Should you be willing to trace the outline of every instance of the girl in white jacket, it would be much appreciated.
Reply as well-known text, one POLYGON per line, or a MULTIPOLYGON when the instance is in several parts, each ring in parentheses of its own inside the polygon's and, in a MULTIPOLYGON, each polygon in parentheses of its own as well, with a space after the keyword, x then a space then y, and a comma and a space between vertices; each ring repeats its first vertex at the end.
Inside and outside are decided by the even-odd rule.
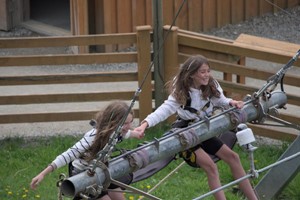
MULTIPOLYGON (((209 63, 206 58, 200 55, 192 56, 185 61, 173 79, 169 84, 170 94, 166 101, 152 113, 147 116, 141 123, 141 125, 134 130, 144 134, 146 128, 155 126, 158 123, 163 121, 173 114, 176 113, 179 119, 186 122, 186 126, 191 123, 201 120, 205 116, 211 116, 214 106, 225 107, 231 106, 239 108, 243 108, 244 102, 242 101, 238 101, 225 97, 222 89, 217 81, 211 76, 209 63)), ((229 165, 234 178, 237 179, 245 176, 245 172, 241 164, 238 154, 233 151, 218 138, 214 137, 203 142, 195 148, 193 150, 196 156, 196 164, 202 168, 207 175, 210 189, 213 190, 221 186, 217 166, 210 157, 209 154, 217 156, 229 165)), ((243 181, 238 185, 248 199, 256 200, 257 198, 248 179, 243 181)), ((222 190, 214 194, 215 199, 221 200, 226 199, 224 192, 222 190)))

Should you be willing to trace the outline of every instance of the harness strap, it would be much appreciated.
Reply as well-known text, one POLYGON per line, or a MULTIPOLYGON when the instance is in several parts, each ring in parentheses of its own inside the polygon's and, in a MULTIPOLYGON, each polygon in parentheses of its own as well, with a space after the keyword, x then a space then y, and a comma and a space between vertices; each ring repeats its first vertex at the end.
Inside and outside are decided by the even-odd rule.
MULTIPOLYGON (((192 113, 195 114, 200 115, 199 111, 196 109, 192 107, 191 106, 191 97, 188 97, 186 104, 187 105, 181 105, 181 107, 182 109, 187 110, 192 113)), ((201 108, 201 112, 202 111, 206 113, 206 111, 210 106, 210 101, 209 101, 201 108)))

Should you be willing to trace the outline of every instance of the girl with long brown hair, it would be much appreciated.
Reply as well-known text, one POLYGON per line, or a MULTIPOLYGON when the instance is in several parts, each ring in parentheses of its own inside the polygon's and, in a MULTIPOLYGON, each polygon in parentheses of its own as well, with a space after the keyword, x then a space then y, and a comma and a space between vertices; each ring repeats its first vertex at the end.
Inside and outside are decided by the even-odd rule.
MULTIPOLYGON (((71 175, 77 174, 90 168, 91 163, 93 159, 97 159, 97 153, 103 149, 108 142, 110 137, 116 130, 125 115, 128 111, 129 107, 125 102, 119 101, 114 101, 101 111, 96 114, 95 124, 94 128, 87 132, 82 139, 66 151, 60 155, 54 160, 41 172, 37 176, 33 178, 30 185, 32 189, 36 189, 38 185, 44 178, 48 174, 52 172, 56 169, 63 166, 67 165, 70 163, 73 165, 70 167, 72 170, 71 175)), ((122 127, 120 136, 119 141, 123 139, 132 138, 143 138, 143 133, 138 132, 130 130, 133 119, 133 113, 131 110, 122 127)), ((125 200, 124 196, 122 192, 103 192, 99 198, 103 200, 110 199, 125 200)), ((119 189, 117 185, 110 184, 109 189, 119 189)))
MULTIPOLYGON (((175 127, 182 128, 186 126, 190 123, 194 123, 212 115, 214 107, 225 107, 231 106, 239 108, 242 108, 244 104, 243 101, 238 101, 225 97, 222 89, 217 80, 212 77, 208 61, 203 55, 196 55, 188 58, 180 67, 177 73, 168 86, 170 94, 166 101, 152 113, 147 116, 141 123, 141 125, 134 130, 143 134, 146 128, 155 126, 157 124, 165 120, 170 116, 176 113, 178 117, 178 123, 175 123, 175 127)), ((213 137, 203 142, 194 148, 192 150, 196 156, 196 164, 204 170, 208 178, 208 184, 211 190, 221 187, 217 166, 208 154, 217 156, 229 165, 234 178, 237 179, 246 175, 240 161, 239 155, 232 150, 217 137, 213 137)), ((247 198, 251 200, 256 200, 257 198, 248 179, 243 181, 238 185, 247 198)), ((214 194, 215 199, 222 200, 226 199, 224 192, 221 190, 214 194)))

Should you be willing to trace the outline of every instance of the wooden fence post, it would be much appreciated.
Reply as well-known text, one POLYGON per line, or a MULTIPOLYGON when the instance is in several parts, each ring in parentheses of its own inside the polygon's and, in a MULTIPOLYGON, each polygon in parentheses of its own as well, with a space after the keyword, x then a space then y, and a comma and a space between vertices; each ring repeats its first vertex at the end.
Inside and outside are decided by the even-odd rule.
MULTIPOLYGON (((178 27, 172 27, 170 30, 170 26, 166 25, 165 27, 164 25, 164 34, 165 40, 164 51, 163 55, 164 55, 163 61, 164 59, 164 71, 165 83, 166 83, 172 79, 176 73, 179 67, 178 54, 178 27)), ((175 116, 172 116, 167 119, 167 122, 171 123, 175 120, 175 116)))
POLYGON ((179 66, 178 59, 178 36, 177 38, 178 32, 178 27, 172 27, 170 31, 169 32, 170 26, 167 25, 163 27, 165 32, 164 35, 168 34, 165 40, 164 49, 164 65, 165 83, 170 80, 175 75, 177 71, 179 66))
POLYGON ((152 112, 152 87, 151 83, 152 77, 151 71, 149 71, 151 60, 151 46, 150 31, 152 30, 151 26, 138 26, 136 30, 137 30, 137 53, 138 75, 138 84, 140 88, 142 85, 142 91, 139 96, 139 119, 142 120, 149 114, 152 112))

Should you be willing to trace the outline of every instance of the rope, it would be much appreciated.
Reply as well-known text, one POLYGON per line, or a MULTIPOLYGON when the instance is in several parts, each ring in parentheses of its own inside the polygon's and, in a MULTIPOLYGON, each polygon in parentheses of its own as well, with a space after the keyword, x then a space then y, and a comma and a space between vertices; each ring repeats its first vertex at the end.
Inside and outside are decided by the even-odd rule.
MULTIPOLYGON (((178 169, 182 167, 185 163, 185 161, 184 161, 179 165, 172 171, 168 174, 153 187, 152 186, 151 190, 150 190, 146 193, 150 193, 152 192, 159 186, 167 179, 177 171, 178 171, 178 169)), ((145 197, 143 196, 138 199, 139 200, 141 200, 145 197)))
MULTIPOLYGON (((177 18, 179 15, 183 7, 183 6, 187 1, 188 0, 183 0, 181 5, 178 10, 175 16, 175 17, 172 22, 171 25, 167 31, 167 32, 164 38, 163 39, 162 43, 159 48, 157 53, 154 55, 153 60, 156 60, 157 56, 158 58, 159 53, 163 47, 166 39, 174 25, 175 25, 177 18)), ((144 84, 146 79, 151 71, 152 67, 154 64, 154 62, 152 61, 149 66, 146 74, 145 75, 143 80, 140 86, 140 88, 142 88, 144 84)), ((159 72, 159 75, 161 79, 162 80, 163 80, 162 76, 159 72)), ((160 72, 160 70, 157 71, 160 72)))

